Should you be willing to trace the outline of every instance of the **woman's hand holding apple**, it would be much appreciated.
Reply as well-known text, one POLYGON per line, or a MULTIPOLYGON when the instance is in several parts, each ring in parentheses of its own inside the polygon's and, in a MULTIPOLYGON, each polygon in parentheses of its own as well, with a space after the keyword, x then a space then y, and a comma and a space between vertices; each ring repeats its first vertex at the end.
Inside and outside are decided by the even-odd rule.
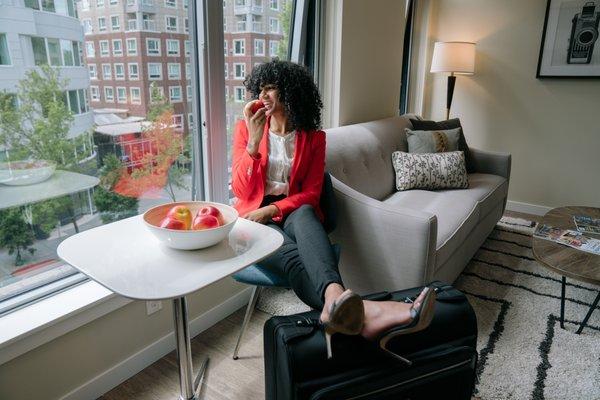
POLYGON ((263 103, 259 100, 255 100, 246 104, 243 111, 245 120, 249 133, 247 148, 248 153, 252 156, 255 156, 258 152, 259 143, 263 135, 266 118, 265 114, 266 110, 263 103))

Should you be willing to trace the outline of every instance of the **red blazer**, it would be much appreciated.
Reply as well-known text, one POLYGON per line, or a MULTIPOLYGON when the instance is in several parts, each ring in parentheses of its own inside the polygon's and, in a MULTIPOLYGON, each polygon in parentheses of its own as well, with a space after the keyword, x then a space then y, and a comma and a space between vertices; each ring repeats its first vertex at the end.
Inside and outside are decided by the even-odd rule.
MULTIPOLYGON (((289 192, 287 197, 273 203, 280 210, 280 214, 272 219, 276 222, 280 221, 293 211, 306 203, 313 206, 320 220, 323 221, 323 214, 319 207, 319 203, 323 180, 325 164, 325 149, 326 145, 325 132, 320 130, 311 132, 297 131, 295 141, 295 154, 290 173, 289 192)), ((237 199, 235 206, 241 216, 259 208, 264 196, 267 172, 268 154, 269 128, 270 116, 265 125, 263 136, 259 145, 259 153, 254 157, 250 156, 246 149, 249 134, 245 120, 239 120, 236 126, 233 139, 232 182, 232 189, 237 199)))

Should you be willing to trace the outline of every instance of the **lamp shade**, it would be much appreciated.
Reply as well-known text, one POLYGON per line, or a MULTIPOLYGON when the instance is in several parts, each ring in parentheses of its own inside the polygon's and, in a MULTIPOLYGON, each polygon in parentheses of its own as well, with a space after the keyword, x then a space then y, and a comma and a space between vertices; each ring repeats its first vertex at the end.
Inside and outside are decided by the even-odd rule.
POLYGON ((475 54, 475 43, 467 42, 435 42, 431 67, 430 72, 434 73, 445 72, 449 72, 457 74, 474 74, 475 54))

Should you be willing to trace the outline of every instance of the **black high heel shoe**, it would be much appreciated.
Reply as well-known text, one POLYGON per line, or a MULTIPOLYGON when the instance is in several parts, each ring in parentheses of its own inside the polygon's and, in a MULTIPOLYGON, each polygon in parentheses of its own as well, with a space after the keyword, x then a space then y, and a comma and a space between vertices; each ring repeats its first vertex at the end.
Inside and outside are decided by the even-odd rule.
POLYGON ((380 349, 381 349, 388 354, 410 366, 413 362, 391 351, 387 347, 387 343, 392 339, 398 336, 416 332, 427 328, 433 319, 436 300, 436 292, 432 287, 427 287, 424 289, 425 295, 419 307, 415 307, 414 302, 412 307, 410 308, 411 322, 403 325, 392 328, 381 335, 378 340, 380 349))
POLYGON ((335 333, 342 333, 348 335, 358 335, 361 331, 363 327, 365 317, 364 312, 364 306, 362 298, 357 294, 347 290, 338 297, 332 305, 330 311, 330 318, 328 322, 323 322, 327 349, 327 358, 332 359, 331 337, 335 333))

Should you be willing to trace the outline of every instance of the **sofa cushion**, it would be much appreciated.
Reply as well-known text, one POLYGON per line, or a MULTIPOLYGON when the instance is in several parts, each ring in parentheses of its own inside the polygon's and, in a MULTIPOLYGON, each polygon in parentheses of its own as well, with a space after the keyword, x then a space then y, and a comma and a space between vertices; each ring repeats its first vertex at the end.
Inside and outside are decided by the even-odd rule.
MULTIPOLYGON (((501 201, 507 196, 508 188, 508 183, 505 178, 495 175, 479 173, 472 174, 469 174, 469 188, 460 191, 460 195, 464 195, 474 200, 480 202, 480 219, 485 218, 497 205, 501 201)), ((456 193, 456 191, 448 190, 439 190, 438 193, 456 193)))
POLYGON ((408 147, 408 153, 431 153, 455 151, 459 149, 458 144, 461 133, 461 128, 442 130, 412 130, 406 127, 405 132, 407 137, 408 147))
POLYGON ((400 207, 429 212, 437 217, 436 268, 444 263, 456 249, 460 246, 479 220, 479 209, 477 201, 470 196, 463 194, 464 190, 446 191, 442 192, 438 191, 411 190, 395 193, 384 200, 384 203, 400 207))
POLYGON ((469 184, 465 164, 463 152, 459 151, 436 153, 408 153, 397 151, 392 154, 392 162, 396 175, 396 187, 398 190, 419 189, 438 189, 451 188, 460 189, 467 188, 469 184))

